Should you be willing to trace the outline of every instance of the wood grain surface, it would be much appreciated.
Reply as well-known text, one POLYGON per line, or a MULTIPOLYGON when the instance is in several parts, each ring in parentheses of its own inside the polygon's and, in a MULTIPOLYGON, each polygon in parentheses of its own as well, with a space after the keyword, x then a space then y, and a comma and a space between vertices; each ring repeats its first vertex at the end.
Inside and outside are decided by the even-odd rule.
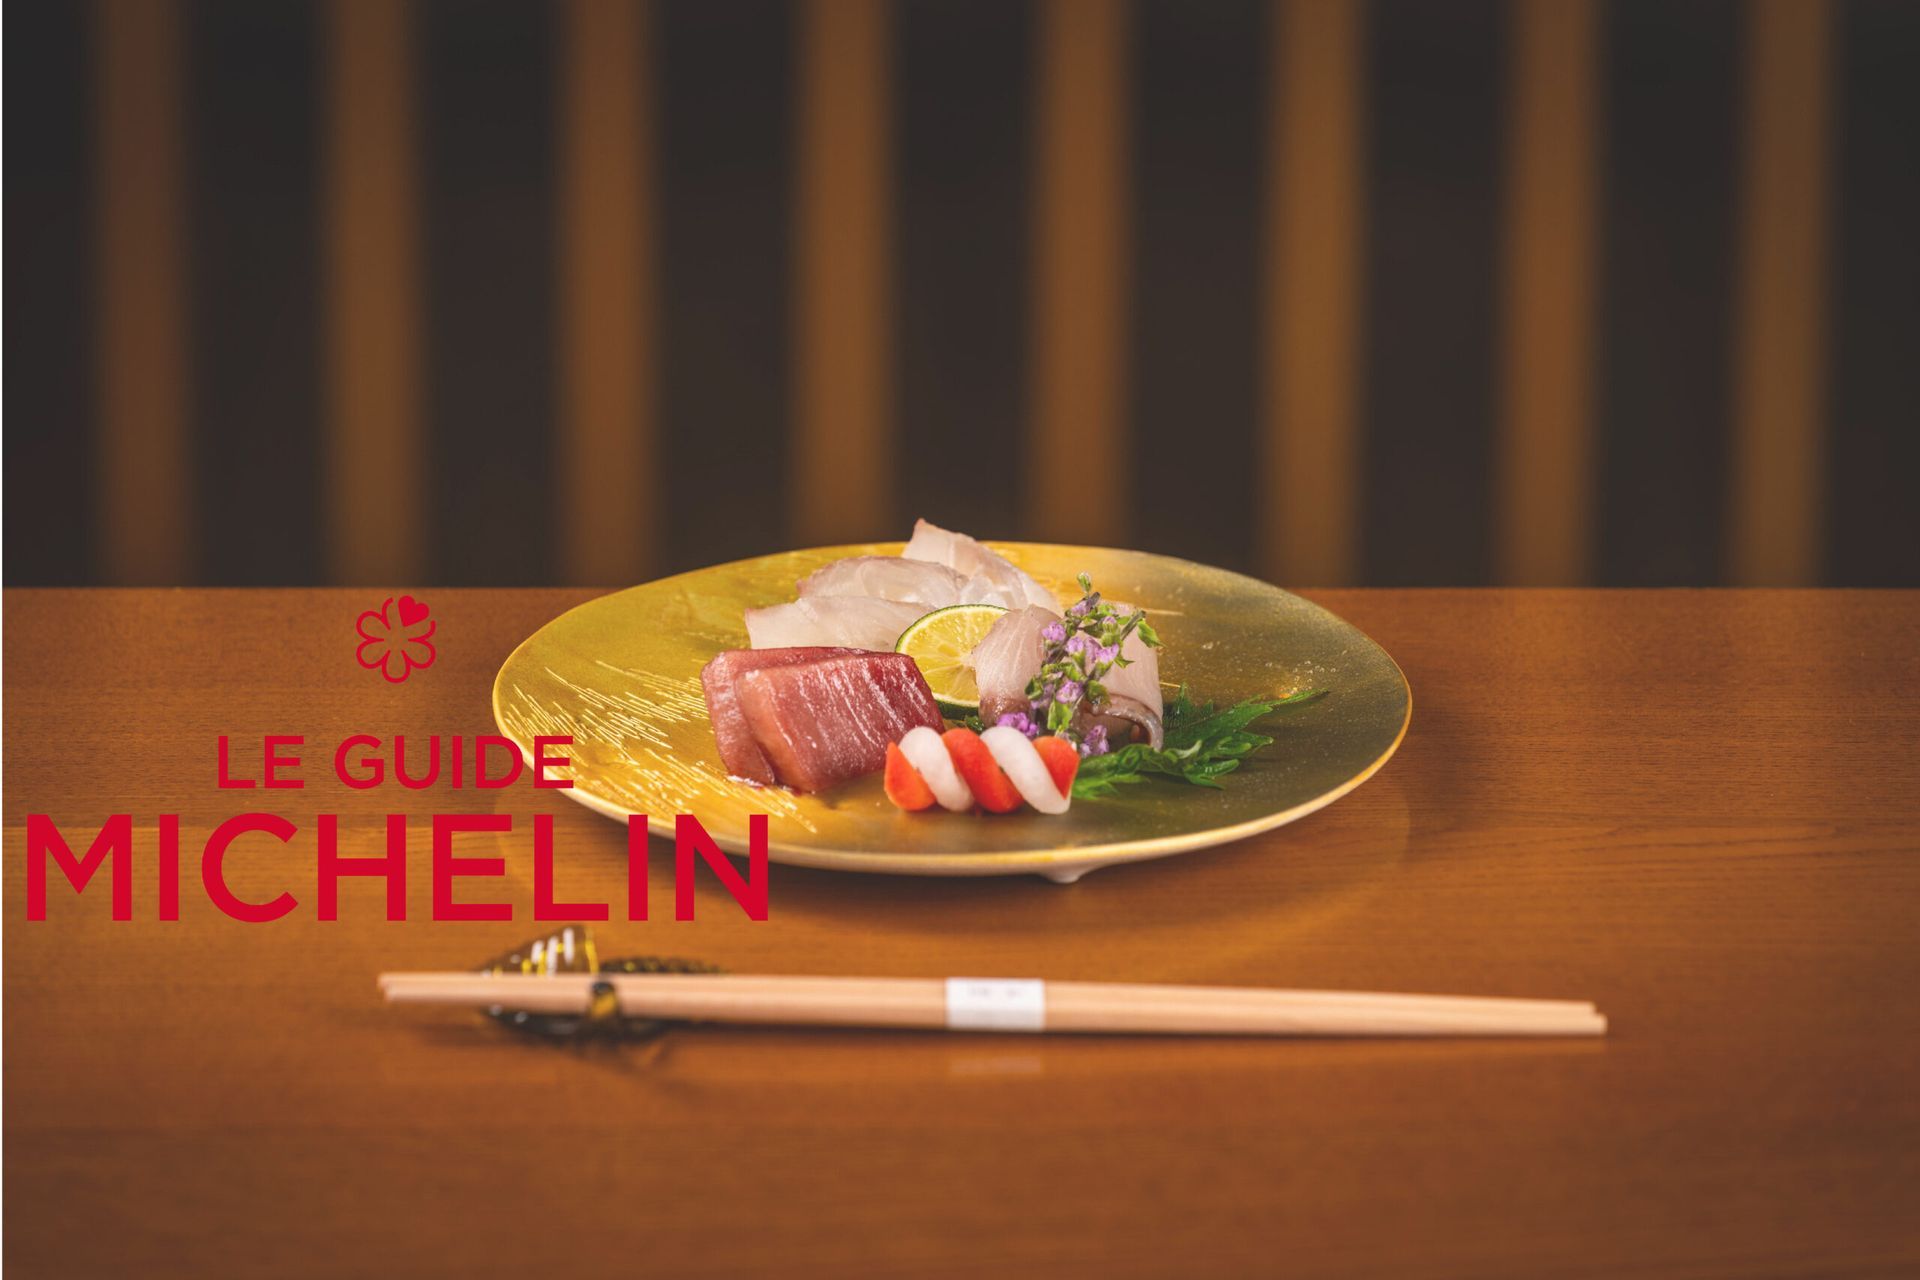
MULTIPOLYGON (((324 753, 347 734, 487 733, 489 681, 509 649, 585 591, 433 591, 440 661, 396 687, 353 663, 361 591, 12 591, 5 595, 5 1260, 12 1276, 411 1275, 1888 1275, 1920 1269, 1920 929, 1920 593, 1399 591, 1315 592, 1396 655, 1415 690, 1412 732, 1382 774, 1320 815, 1238 846, 1094 874, 1081 883, 894 879, 773 868, 770 921, 751 923, 709 877, 694 922, 603 925, 610 951, 697 955, 737 971, 942 976, 952 973, 1592 998, 1613 1020, 1602 1043, 1162 1040, 696 1028, 644 1047, 530 1045, 465 1012, 383 1008, 377 971, 465 967, 530 936, 532 816, 555 815, 561 896, 623 902, 623 832, 550 791, 349 791, 328 779, 324 753), (215 789, 215 738, 305 734, 309 789, 269 794, 301 834, 286 848, 255 836, 228 860, 237 892, 302 900, 285 921, 248 926, 216 913, 199 889, 195 853, 210 826, 269 795, 215 789), (502 846, 514 924, 430 923, 424 819, 436 810, 512 814, 502 846), (111 922, 103 883, 76 897, 54 872, 47 922, 25 919, 25 815, 49 813, 74 840, 120 812, 135 815, 135 921, 111 922), (345 881, 337 923, 315 919, 313 814, 340 813, 347 853, 377 852, 388 811, 415 819, 407 923, 385 923, 380 881, 345 881), (155 921, 153 834, 158 813, 183 815, 182 919, 155 921)), ((654 903, 672 901, 656 855, 654 903)))

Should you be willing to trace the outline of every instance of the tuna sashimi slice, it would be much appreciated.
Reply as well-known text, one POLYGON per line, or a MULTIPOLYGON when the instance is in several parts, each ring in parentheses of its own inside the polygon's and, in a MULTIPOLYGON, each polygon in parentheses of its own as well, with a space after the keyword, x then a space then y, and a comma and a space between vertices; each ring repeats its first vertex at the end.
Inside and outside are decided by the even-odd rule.
POLYGON ((820 791, 884 768, 887 746, 918 725, 939 730, 944 722, 925 680, 911 657, 899 654, 865 653, 748 671, 737 682, 739 705, 754 739, 781 783, 803 792, 820 791))
POLYGON ((844 647, 814 647, 722 651, 702 668, 701 679, 711 724, 723 763, 730 775, 765 785, 777 785, 778 779, 764 752, 757 746, 738 701, 738 681, 746 672, 771 667, 793 665, 858 654, 863 651, 844 647))

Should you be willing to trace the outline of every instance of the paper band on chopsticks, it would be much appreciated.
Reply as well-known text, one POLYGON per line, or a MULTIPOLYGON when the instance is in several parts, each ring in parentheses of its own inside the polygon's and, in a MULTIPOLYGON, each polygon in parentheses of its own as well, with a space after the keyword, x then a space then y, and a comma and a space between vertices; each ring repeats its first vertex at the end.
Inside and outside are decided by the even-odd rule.
POLYGON ((947 978, 946 1013, 949 1030, 977 1030, 1011 1032, 1039 1032, 1045 1030, 1045 984, 1042 980, 967 978, 947 978))

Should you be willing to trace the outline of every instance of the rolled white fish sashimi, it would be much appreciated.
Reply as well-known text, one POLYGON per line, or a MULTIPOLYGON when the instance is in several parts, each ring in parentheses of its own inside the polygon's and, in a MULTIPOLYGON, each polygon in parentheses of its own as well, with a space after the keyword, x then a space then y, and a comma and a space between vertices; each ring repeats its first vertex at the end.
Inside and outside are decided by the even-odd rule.
POLYGON ((1039 812, 1050 815, 1064 814, 1070 806, 1071 796, 1061 792, 1031 739, 1016 729, 1006 726, 992 726, 979 735, 997 763, 1026 803, 1039 812))
MULTIPOLYGON (((1122 643, 1119 656, 1127 661, 1125 665, 1115 664, 1101 681, 1110 695, 1129 697, 1148 707, 1157 715, 1164 714, 1164 700, 1158 665, 1158 649, 1147 645, 1136 629, 1122 643)), ((1129 611, 1131 606, 1118 606, 1129 611)))
POLYGON ((969 580, 969 593, 961 603, 994 603, 1012 609, 1030 605, 1058 609, 1057 599, 1030 576, 968 535, 945 530, 924 520, 916 520, 914 532, 902 553, 906 559, 942 564, 969 580))
MULTIPOLYGON (((1108 716, 1123 718, 1145 731, 1150 745, 1157 749, 1164 745, 1164 697, 1158 669, 1158 650, 1146 644, 1136 629, 1121 644, 1120 656, 1129 661, 1124 666, 1116 663, 1101 681, 1109 699, 1102 711, 1108 716)), ((1132 606, 1116 605, 1121 609, 1130 611, 1132 606)))
POLYGON ((992 726, 1002 714, 1029 711, 1027 687, 1044 662, 1047 645, 1041 633, 1047 625, 1061 621, 1060 615, 1048 608, 1029 606, 1013 610, 998 619, 969 655, 980 697, 980 717, 992 726))
POLYGON ((1079 726, 1087 729, 1104 725, 1109 743, 1122 744, 1132 740, 1136 728, 1144 733, 1147 744, 1155 749, 1163 748, 1165 739, 1163 716, 1137 700, 1123 695, 1110 695, 1098 714, 1084 716, 1079 726))
POLYGON ((968 601, 963 594, 970 581, 946 565, 894 556, 860 556, 833 561, 797 583, 799 596, 845 596, 866 597, 921 606, 922 613, 968 601))
POLYGON ((834 646, 891 652, 900 635, 928 610, 919 605, 861 596, 835 596, 813 595, 790 603, 746 610, 745 618, 751 649, 815 646, 834 646))
POLYGON ((940 733, 926 726, 917 726, 906 733, 897 744, 901 753, 920 776, 941 806, 951 812, 965 812, 974 806, 974 795, 954 765, 947 747, 940 733))
MULTIPOLYGON (((1060 622, 1062 617, 1047 609, 1031 607, 1010 612, 995 623, 969 657, 980 694, 980 715, 990 725, 1007 713, 1029 711, 1027 686, 1044 661, 1047 648, 1042 632, 1049 623, 1060 622)), ((1164 699, 1158 671, 1158 651, 1145 643, 1136 630, 1121 645, 1121 656, 1130 660, 1126 666, 1116 664, 1101 681, 1109 699, 1098 719, 1110 720, 1109 733, 1119 741, 1137 725, 1154 748, 1164 746, 1164 699)))

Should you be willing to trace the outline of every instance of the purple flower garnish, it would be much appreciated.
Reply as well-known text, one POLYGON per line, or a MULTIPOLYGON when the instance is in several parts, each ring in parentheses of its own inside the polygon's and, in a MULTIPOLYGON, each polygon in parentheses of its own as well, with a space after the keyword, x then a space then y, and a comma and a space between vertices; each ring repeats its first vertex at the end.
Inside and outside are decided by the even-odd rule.
POLYGON ((1106 726, 1097 724, 1089 728, 1081 740, 1078 749, 1081 756, 1088 757, 1103 755, 1109 750, 1106 726))
POLYGON ((1000 716, 996 722, 998 726, 1014 728, 1028 738, 1036 738, 1039 734, 1039 730, 1027 713, 1011 712, 1000 716))
POLYGON ((1048 623, 1040 633, 1045 645, 1042 664, 1027 686, 1030 720, 1038 731, 1068 735, 1085 754, 1099 755, 1110 749, 1104 733, 1090 735, 1091 747, 1085 746, 1072 728, 1077 718, 1102 709, 1109 699, 1102 682, 1123 659, 1120 651, 1128 636, 1137 632, 1150 647, 1158 644, 1141 611, 1128 611, 1104 602, 1086 573, 1076 578, 1084 596, 1067 610, 1065 621, 1048 623))

